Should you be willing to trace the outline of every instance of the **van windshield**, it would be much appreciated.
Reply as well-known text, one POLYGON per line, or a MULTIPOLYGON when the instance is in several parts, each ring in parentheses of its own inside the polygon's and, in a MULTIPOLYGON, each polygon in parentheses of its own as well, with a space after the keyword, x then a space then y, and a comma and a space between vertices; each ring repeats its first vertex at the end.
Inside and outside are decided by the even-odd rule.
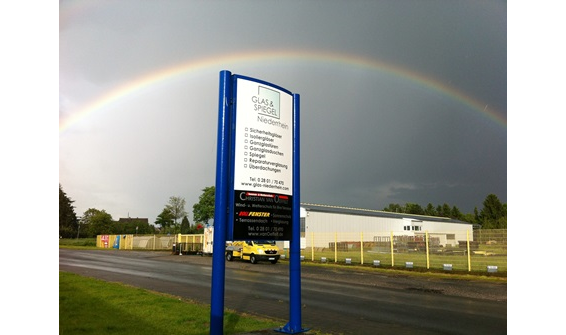
POLYGON ((275 243, 275 241, 265 240, 257 240, 259 241, 254 241, 255 244, 267 244, 274 245, 275 243))

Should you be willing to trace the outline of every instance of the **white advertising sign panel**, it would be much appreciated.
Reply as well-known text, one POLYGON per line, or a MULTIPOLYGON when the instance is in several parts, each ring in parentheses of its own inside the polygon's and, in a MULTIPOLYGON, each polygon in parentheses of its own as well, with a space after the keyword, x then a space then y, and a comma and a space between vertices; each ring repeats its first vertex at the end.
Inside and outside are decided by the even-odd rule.
POLYGON ((242 79, 238 79, 237 87, 236 129, 234 187, 238 188, 242 187, 247 190, 261 192, 274 192, 283 194, 292 195, 292 186, 293 140, 292 136, 293 116, 293 100, 292 95, 260 83, 242 79))
POLYGON ((234 239, 269 239, 282 240, 290 238, 293 188, 293 97, 290 93, 268 84, 237 77, 236 88, 235 131, 234 150, 234 197, 235 201, 234 220, 234 239))

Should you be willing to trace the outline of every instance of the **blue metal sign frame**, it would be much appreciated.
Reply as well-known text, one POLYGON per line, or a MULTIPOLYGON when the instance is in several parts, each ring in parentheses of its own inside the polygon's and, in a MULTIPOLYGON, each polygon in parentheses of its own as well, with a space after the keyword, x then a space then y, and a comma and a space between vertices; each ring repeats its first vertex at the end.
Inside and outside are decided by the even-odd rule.
POLYGON ((302 328, 301 311, 300 256, 300 185, 299 142, 300 126, 299 122, 300 108, 300 96, 276 85, 260 80, 239 75, 233 75, 228 70, 220 71, 219 103, 217 137, 217 155, 214 228, 211 300, 210 335, 223 335, 224 298, 225 288, 225 245, 228 237, 233 238, 233 225, 228 223, 233 217, 234 191, 234 168, 235 150, 234 146, 235 136, 235 121, 237 78, 252 81, 275 88, 293 96, 293 127, 292 131, 293 141, 292 148, 293 164, 292 218, 290 246, 290 318, 288 323, 283 327, 274 330, 278 332, 293 334, 305 332, 309 329, 302 328))

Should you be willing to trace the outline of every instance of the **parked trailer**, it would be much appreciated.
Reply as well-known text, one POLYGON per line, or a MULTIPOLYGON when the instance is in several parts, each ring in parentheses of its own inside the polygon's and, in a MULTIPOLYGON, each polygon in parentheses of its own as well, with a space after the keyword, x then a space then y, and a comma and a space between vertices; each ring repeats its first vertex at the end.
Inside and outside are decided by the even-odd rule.
POLYGON ((204 244, 204 234, 178 234, 175 236, 175 240, 172 246, 172 253, 180 255, 199 254, 203 254, 204 244))
POLYGON ((173 244, 172 249, 173 254, 187 255, 191 254, 208 255, 212 255, 213 247, 213 226, 209 226, 207 225, 204 229, 203 234, 178 234, 175 236, 175 240, 173 244))

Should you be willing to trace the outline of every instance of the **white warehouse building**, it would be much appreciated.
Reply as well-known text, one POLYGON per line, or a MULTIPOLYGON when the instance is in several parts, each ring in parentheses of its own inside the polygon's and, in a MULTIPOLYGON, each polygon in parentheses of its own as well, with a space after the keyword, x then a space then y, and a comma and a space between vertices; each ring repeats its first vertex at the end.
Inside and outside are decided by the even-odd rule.
POLYGON ((395 242, 400 240, 411 241, 424 241, 425 234, 428 234, 429 241, 433 242, 433 246, 458 246, 460 241, 473 241, 474 224, 449 218, 389 212, 374 210, 302 203, 300 208, 301 240, 302 248, 309 247, 317 247, 326 248, 335 243, 362 242, 390 242, 392 236, 395 242))

